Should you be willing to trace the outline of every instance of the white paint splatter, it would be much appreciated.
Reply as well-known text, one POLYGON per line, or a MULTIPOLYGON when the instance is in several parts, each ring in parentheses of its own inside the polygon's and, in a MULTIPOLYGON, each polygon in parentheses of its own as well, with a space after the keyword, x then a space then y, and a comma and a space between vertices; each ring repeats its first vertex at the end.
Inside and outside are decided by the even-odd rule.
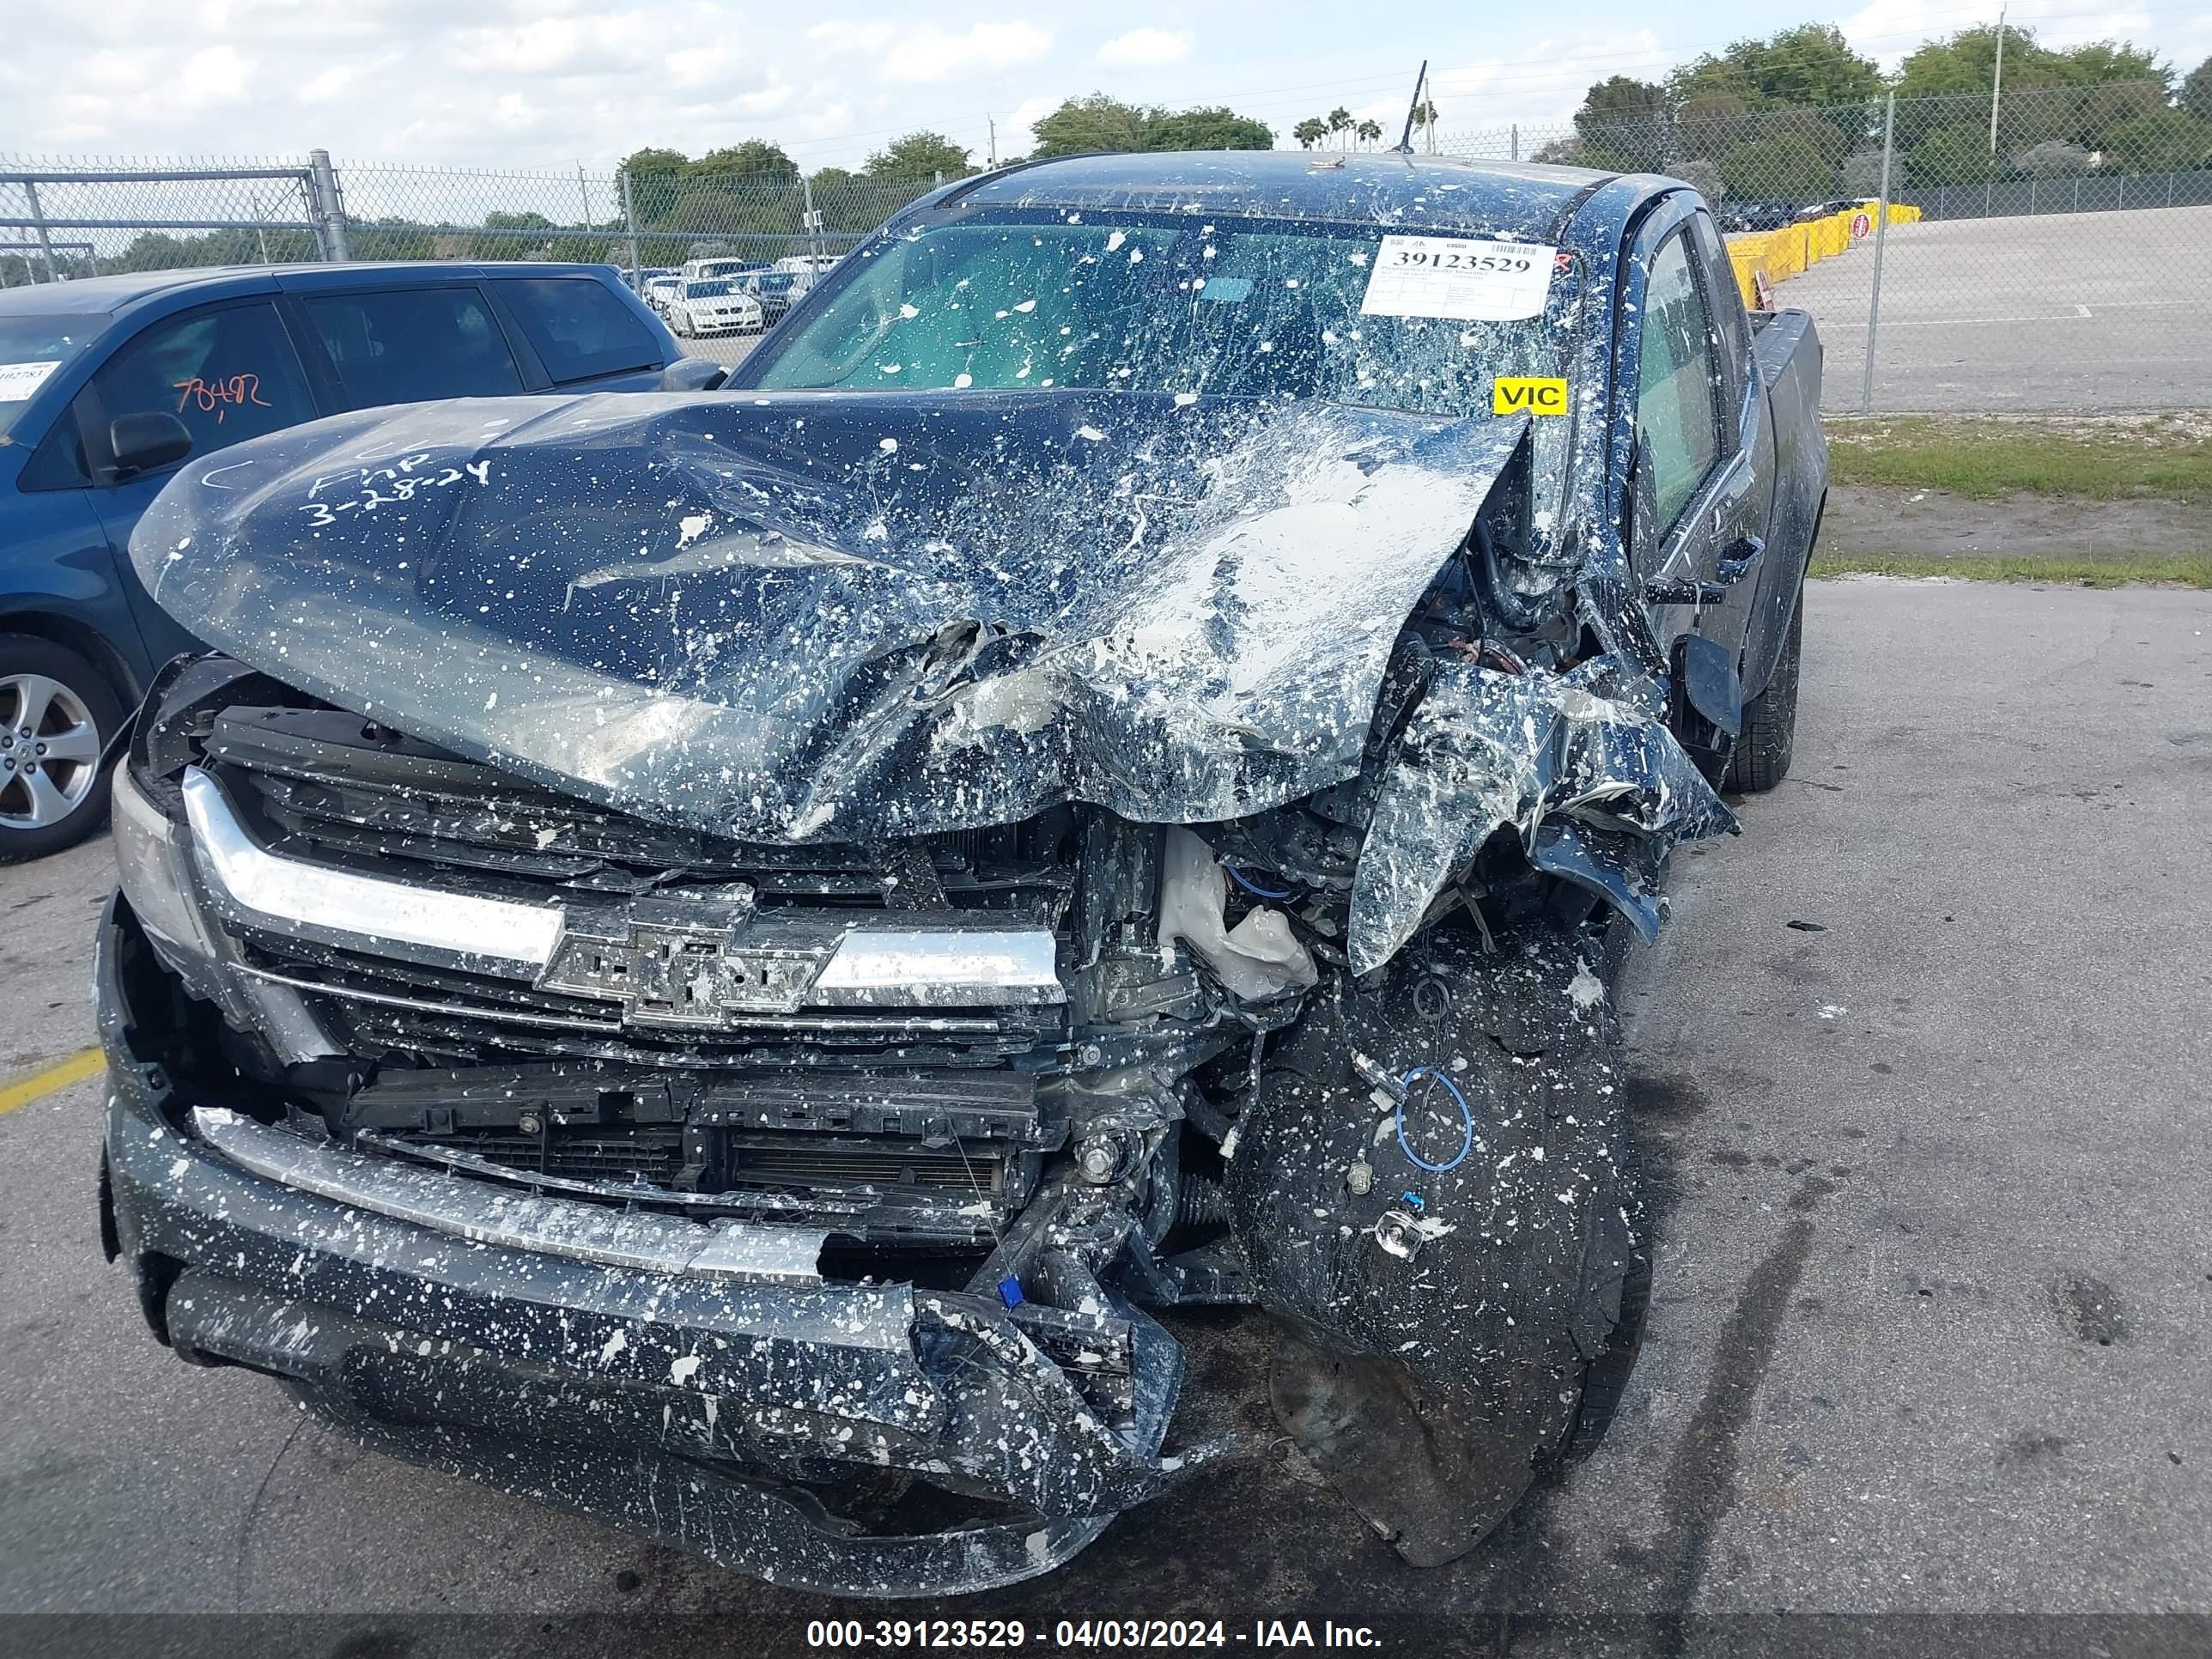
POLYGON ((1605 986, 1586 962, 1578 959, 1577 972, 1566 991, 1577 1010, 1586 1012, 1603 1003, 1607 996, 1605 986))

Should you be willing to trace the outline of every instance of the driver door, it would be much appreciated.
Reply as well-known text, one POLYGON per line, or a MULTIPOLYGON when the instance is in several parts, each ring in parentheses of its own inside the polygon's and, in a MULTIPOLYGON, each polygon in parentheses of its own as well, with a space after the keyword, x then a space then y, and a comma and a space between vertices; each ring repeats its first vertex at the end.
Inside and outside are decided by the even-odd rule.
POLYGON ((1641 336, 1637 376, 1635 487, 1631 514, 1631 559, 1651 607, 1655 631, 1671 659, 1677 641, 1705 641, 1696 651, 1711 674, 1725 674, 1731 703, 1755 583, 1749 580, 1758 557, 1743 539, 1752 526, 1753 467, 1736 420, 1744 368, 1731 362, 1686 219, 1661 239, 1645 269, 1639 313, 1641 336))

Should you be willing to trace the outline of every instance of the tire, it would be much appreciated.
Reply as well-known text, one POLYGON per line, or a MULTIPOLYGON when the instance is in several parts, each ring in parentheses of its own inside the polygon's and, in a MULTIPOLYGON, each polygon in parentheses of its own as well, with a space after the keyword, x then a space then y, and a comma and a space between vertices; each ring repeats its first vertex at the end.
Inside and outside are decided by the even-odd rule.
POLYGON ((124 721, 123 706, 104 675, 81 655, 51 641, 30 635, 0 635, 0 864, 46 856, 84 840, 105 822, 110 797, 100 754, 124 721))
POLYGON ((1595 1448, 1620 1406, 1640 1347, 1650 1283, 1637 1177, 1618 1084, 1626 1069, 1609 994, 1590 999, 1599 937, 1540 927, 1498 929, 1495 955, 1440 927, 1409 949, 1379 991, 1310 1016, 1279 1041, 1257 1099, 1238 1118, 1238 1148, 1224 1178, 1230 1219, 1261 1302, 1283 1322, 1269 1390, 1277 1419, 1299 1449, 1413 1565, 1436 1565, 1462 1554, 1499 1523, 1543 1472, 1595 1448), (1428 1162, 1417 1162, 1402 1114, 1381 1118, 1356 1053, 1380 1076, 1454 1078, 1466 1137, 1454 1158, 1452 1115, 1432 1084, 1414 1121, 1428 1162))
POLYGON ((1772 790, 1786 777, 1792 760, 1801 667, 1802 620, 1802 583, 1784 645, 1765 689, 1744 706, 1741 732, 1733 748, 1724 786, 1735 793, 1753 793, 1772 790))
POLYGON ((670 325, 672 332, 679 338, 689 339, 693 337, 689 324, 690 319, 688 312, 672 312, 670 315, 670 325))
POLYGON ((1598 1449, 1621 1406, 1644 1338, 1652 1289, 1650 1214, 1627 1139, 1615 1139, 1621 1179, 1611 1196, 1618 1206, 1613 1214, 1598 1218, 1590 1255, 1585 1258, 1583 1328, 1607 1331, 1597 1352, 1584 1369, 1573 1424, 1558 1455, 1559 1462, 1581 1462, 1598 1449), (1607 1262, 1623 1264, 1609 1273, 1607 1262))

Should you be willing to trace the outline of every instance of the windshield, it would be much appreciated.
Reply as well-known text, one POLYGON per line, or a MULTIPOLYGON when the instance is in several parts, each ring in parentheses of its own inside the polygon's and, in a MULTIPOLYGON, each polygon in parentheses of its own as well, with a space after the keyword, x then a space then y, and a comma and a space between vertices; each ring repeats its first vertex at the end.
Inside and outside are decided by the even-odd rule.
POLYGON ((736 289, 733 279, 723 279, 690 282, 683 285, 683 297, 691 299, 730 295, 736 289))
POLYGON ((100 314, 50 316, 0 315, 0 435, 8 433, 30 398, 47 380, 76 356, 106 327, 108 319, 100 314))
POLYGON ((1054 387, 1304 398, 1436 415, 1489 415, 1498 377, 1565 378, 1571 372, 1583 293, 1577 259, 1550 247, 1464 236, 1396 235, 1386 226, 1158 214, 1040 211, 970 217, 910 230, 853 258, 832 296, 751 380, 762 388, 1007 389, 1054 387))

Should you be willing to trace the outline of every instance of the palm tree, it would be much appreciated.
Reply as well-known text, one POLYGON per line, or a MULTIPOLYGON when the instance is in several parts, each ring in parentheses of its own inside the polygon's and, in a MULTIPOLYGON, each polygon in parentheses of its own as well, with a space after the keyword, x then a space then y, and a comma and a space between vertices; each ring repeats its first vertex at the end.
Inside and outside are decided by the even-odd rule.
POLYGON ((1347 133, 1352 128, 1353 121, 1349 111, 1340 106, 1330 112, 1327 118, 1327 131, 1332 134, 1347 133))
POLYGON ((1329 129, 1321 118, 1310 117, 1299 122, 1293 130, 1293 135, 1303 148, 1310 149, 1323 140, 1328 135, 1329 129))
POLYGON ((1356 137, 1363 143, 1369 143, 1378 142, 1382 134, 1382 127, 1371 118, 1360 121, 1355 130, 1356 137))

